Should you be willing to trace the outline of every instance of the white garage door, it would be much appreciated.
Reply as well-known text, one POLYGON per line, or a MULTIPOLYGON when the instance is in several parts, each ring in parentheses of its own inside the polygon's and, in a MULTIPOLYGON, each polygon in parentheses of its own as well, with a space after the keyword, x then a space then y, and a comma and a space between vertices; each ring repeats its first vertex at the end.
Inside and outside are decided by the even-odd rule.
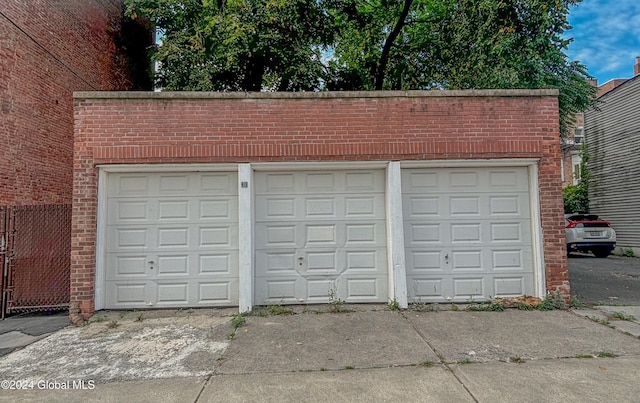
POLYGON ((408 296, 410 300, 426 302, 457 301, 461 302, 485 300, 494 297, 534 294, 534 287, 528 170, 523 168, 470 168, 404 169, 402 175, 403 206, 408 296))
POLYGON ((193 306, 238 305, 237 173, 188 173, 112 173, 108 175, 105 286, 105 308, 173 307, 193 306))
POLYGON ((256 213, 255 236, 255 304, 269 303, 328 302, 330 292, 335 293, 336 297, 349 302, 385 302, 387 298, 387 273, 384 195, 385 179, 384 170, 360 171, 255 172, 255 199, 256 213))

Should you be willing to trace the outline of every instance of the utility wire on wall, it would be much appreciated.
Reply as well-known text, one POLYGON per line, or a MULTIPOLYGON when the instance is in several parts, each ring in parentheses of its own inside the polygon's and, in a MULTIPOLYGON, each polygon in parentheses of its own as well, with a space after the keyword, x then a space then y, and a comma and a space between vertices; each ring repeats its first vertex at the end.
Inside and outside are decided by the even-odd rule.
POLYGON ((75 76, 94 90, 98 90, 96 87, 81 76, 68 65, 54 54, 50 51, 37 40, 12 20, 5 14, 0 10, 0 15, 8 21, 12 25, 25 35, 34 43, 53 58, 53 59, 59 63, 72 73, 75 76))

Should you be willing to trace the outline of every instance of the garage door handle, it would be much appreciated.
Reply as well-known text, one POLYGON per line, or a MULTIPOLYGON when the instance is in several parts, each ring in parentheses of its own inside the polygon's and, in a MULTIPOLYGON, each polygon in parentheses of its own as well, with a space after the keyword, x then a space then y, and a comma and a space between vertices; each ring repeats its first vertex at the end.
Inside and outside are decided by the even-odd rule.
POLYGON ((152 270, 153 270, 153 267, 154 261, 150 260, 152 261, 148 261, 149 265, 150 265, 149 269, 152 270))
POLYGON ((447 253, 445 256, 445 263, 448 264, 448 261, 449 257, 447 253))

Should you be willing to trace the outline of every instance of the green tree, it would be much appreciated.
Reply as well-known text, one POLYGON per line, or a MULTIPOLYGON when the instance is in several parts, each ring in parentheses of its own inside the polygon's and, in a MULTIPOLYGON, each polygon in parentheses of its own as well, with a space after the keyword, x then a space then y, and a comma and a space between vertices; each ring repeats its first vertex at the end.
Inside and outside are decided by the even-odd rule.
POLYGON ((575 113, 583 111, 594 103, 595 88, 588 84, 586 68, 578 62, 570 62, 564 52, 569 42, 563 35, 568 28, 567 17, 570 5, 577 5, 580 0, 127 0, 128 15, 144 17, 154 24, 162 35, 162 44, 154 50, 153 57, 161 66, 156 79, 158 85, 168 90, 278 91, 323 90, 558 88, 560 92, 559 98, 562 134, 569 128, 575 113))
POLYGON ((332 40, 329 17, 321 7, 322 3, 314 0, 127 0, 126 11, 129 16, 145 18, 153 24, 161 37, 161 44, 152 50, 152 60, 159 63, 160 68, 155 78, 157 85, 167 90, 188 90, 249 91, 274 90, 283 91, 316 90, 320 88, 325 68, 321 60, 323 51, 332 40))
POLYGON ((578 212, 585 213, 589 213, 589 199, 588 195, 589 181, 589 172, 587 168, 587 164, 589 157, 586 147, 583 145, 580 151, 580 155, 582 160, 579 171, 575 174, 578 180, 578 184, 565 187, 563 190, 564 212, 567 213, 574 213, 578 212))
POLYGON ((561 133, 566 133, 574 121, 575 114, 583 111, 594 103, 596 88, 587 82, 589 76, 584 65, 578 62, 569 62, 564 52, 571 41, 562 37, 569 26, 567 20, 570 5, 577 5, 582 0, 460 0, 446 18, 440 21, 438 27, 441 37, 438 43, 439 62, 438 81, 448 88, 464 89, 469 88, 557 88, 560 92, 559 100, 561 133))

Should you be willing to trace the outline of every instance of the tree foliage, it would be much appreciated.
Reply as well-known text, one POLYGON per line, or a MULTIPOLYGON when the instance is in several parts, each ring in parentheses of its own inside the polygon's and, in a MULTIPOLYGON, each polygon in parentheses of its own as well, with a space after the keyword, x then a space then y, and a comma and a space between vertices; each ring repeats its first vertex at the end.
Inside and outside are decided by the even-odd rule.
POLYGON ((567 17, 570 5, 577 5, 582 0, 127 0, 127 11, 130 16, 146 18, 156 26, 161 35, 161 44, 152 51, 153 59, 161 65, 156 77, 157 85, 169 90, 272 91, 451 89, 558 88, 560 92, 561 126, 563 132, 569 127, 574 113, 582 111, 593 103, 595 89, 585 81, 589 77, 584 66, 578 62, 570 62, 564 52, 569 42, 563 35, 568 28, 567 17))
POLYGON ((585 146, 583 145, 580 151, 581 161, 579 171, 575 174, 578 179, 578 184, 565 187, 563 190, 564 212, 567 213, 589 213, 589 198, 588 194, 589 188, 589 172, 587 168, 589 157, 585 146))

